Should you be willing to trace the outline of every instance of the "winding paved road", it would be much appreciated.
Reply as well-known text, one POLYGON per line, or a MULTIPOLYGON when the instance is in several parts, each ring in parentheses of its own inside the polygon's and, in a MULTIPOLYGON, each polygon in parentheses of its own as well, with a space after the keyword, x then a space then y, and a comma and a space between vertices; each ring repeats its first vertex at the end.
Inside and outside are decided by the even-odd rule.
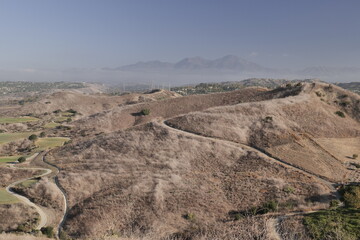
MULTIPOLYGON (((12 191, 13 187, 25 181, 46 176, 54 172, 50 168, 28 167, 15 167, 12 163, 9 167, 17 169, 36 170, 41 170, 45 172, 43 174, 37 175, 24 179, 19 180, 12 183, 6 187, 6 191, 17 198, 22 202, 32 207, 37 211, 40 216, 40 220, 38 224, 35 229, 39 230, 44 227, 48 224, 48 217, 41 207, 32 202, 27 198, 12 191)), ((46 161, 45 158, 46 153, 42 154, 36 153, 31 157, 27 160, 32 160, 40 155, 42 159, 44 163, 53 167, 56 168, 55 176, 54 179, 55 183, 61 192, 64 200, 64 214, 59 223, 57 229, 57 238, 61 228, 65 220, 67 213, 67 199, 64 191, 57 180, 56 176, 59 172, 59 168, 57 166, 46 161)))
POLYGON ((42 209, 42 208, 37 205, 29 200, 29 199, 12 191, 12 188, 17 185, 25 181, 30 180, 36 178, 43 177, 53 172, 49 169, 41 168, 15 168, 18 169, 35 170, 39 170, 46 171, 42 174, 34 176, 14 182, 7 186, 6 190, 9 194, 13 195, 17 198, 22 202, 36 209, 40 216, 40 221, 36 227, 35 229, 39 230, 47 224, 47 219, 48 219, 46 214, 42 209))

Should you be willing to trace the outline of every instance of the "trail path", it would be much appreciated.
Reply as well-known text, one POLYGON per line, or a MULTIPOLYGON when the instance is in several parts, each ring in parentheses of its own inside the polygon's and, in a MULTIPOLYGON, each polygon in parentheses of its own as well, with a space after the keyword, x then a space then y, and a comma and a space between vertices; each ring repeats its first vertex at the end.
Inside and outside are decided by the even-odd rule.
POLYGON ((57 238, 61 228, 65 220, 67 213, 67 201, 66 194, 64 190, 60 185, 56 176, 59 172, 59 168, 57 166, 46 161, 45 157, 46 153, 36 153, 31 157, 27 159, 30 160, 34 159, 40 156, 41 157, 41 161, 57 170, 53 170, 49 168, 31 167, 22 167, 24 166, 15 167, 13 164, 9 165, 12 168, 18 169, 35 170, 40 170, 45 172, 43 174, 37 175, 24 179, 19 180, 12 183, 6 187, 6 191, 10 194, 16 197, 22 202, 32 207, 37 211, 40 216, 40 220, 38 224, 35 229, 39 230, 47 225, 49 217, 47 215, 41 207, 32 202, 27 198, 12 191, 11 189, 15 186, 25 181, 49 175, 53 173, 55 175, 54 178, 55 183, 61 192, 64 200, 64 212, 63 216, 60 221, 57 228, 57 238))
POLYGON ((52 173, 53 172, 49 169, 43 168, 37 168, 23 167, 19 168, 12 165, 10 166, 13 168, 19 169, 34 170, 38 170, 45 171, 44 173, 24 179, 16 181, 12 183, 6 187, 6 191, 10 194, 15 196, 17 198, 22 202, 32 207, 37 211, 40 216, 40 220, 38 224, 35 229, 39 230, 43 227, 46 226, 48 219, 47 215, 40 206, 39 206, 32 202, 27 198, 12 191, 12 188, 17 185, 25 181, 30 180, 36 178, 43 177, 52 173))
MULTIPOLYGON (((190 135, 193 137, 219 142, 223 144, 240 147, 243 149, 252 151, 257 153, 257 154, 265 159, 278 164, 302 173, 308 176, 314 177, 333 190, 334 196, 339 197, 336 190, 334 186, 335 183, 330 181, 323 177, 315 174, 291 164, 271 156, 268 153, 244 144, 223 139, 220 138, 204 136, 199 134, 176 128, 167 124, 166 121, 161 121, 160 125, 173 131, 178 132, 182 134, 190 135)), ((317 211, 311 210, 306 210, 308 211, 284 213, 286 214, 272 213, 266 215, 270 216, 274 216, 274 218, 270 218, 267 226, 267 230, 269 234, 269 239, 274 240, 280 240, 282 239, 281 235, 278 231, 278 226, 280 221, 285 218, 290 216, 301 215, 312 213, 317 211)))

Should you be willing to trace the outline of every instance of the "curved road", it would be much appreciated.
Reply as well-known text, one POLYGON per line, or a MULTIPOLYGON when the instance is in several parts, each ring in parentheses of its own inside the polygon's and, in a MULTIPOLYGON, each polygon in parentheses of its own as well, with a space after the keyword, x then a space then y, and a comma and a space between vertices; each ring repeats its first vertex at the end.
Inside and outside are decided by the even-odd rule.
POLYGON ((22 202, 32 207, 34 207, 39 214, 40 216, 40 221, 38 225, 35 229, 39 230, 47 224, 47 216, 45 212, 39 206, 32 202, 27 198, 12 191, 11 188, 25 181, 40 177, 43 177, 53 172, 49 169, 41 168, 16 168, 19 169, 36 170, 40 170, 45 171, 45 173, 20 180, 17 181, 12 183, 6 187, 6 191, 10 194, 15 196, 17 198, 22 202))
MULTIPOLYGON (((40 230, 41 228, 46 226, 48 222, 48 218, 47 215, 40 206, 37 205, 24 196, 18 194, 11 190, 13 187, 25 181, 30 180, 35 178, 44 177, 54 172, 50 169, 46 168, 42 168, 20 167, 15 167, 14 165, 10 165, 11 168, 19 169, 36 170, 40 170, 45 171, 44 173, 24 179, 19 180, 12 183, 6 187, 6 191, 10 194, 15 196, 17 198, 22 202, 32 207, 37 211, 40 216, 40 221, 38 224, 35 229, 40 230)), ((67 211, 67 199, 64 191, 60 185, 59 184, 56 177, 55 178, 55 183, 61 192, 64 199, 64 214, 62 218, 59 223, 57 230, 57 237, 58 235, 61 227, 65 219, 67 211)), ((56 176, 59 172, 59 168, 56 166, 47 162, 44 157, 45 154, 41 156, 44 163, 56 168, 57 172, 55 174, 56 176)), ((40 155, 37 153, 32 156, 33 157, 27 158, 31 160, 35 158, 40 155)))

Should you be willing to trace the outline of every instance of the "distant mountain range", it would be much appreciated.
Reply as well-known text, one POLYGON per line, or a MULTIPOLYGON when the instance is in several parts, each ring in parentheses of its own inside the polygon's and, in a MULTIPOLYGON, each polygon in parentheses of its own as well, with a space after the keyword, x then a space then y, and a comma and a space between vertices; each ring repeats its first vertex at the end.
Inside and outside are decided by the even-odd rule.
POLYGON ((229 55, 213 60, 205 59, 201 57, 195 57, 185 58, 176 63, 173 63, 157 61, 140 62, 115 68, 105 68, 102 70, 123 71, 150 71, 173 70, 183 70, 187 71, 208 70, 226 70, 246 72, 271 72, 276 70, 267 68, 253 62, 251 62, 233 55, 229 55))
POLYGON ((338 81, 345 79, 349 81, 357 81, 360 77, 360 68, 356 67, 336 67, 314 66, 299 70, 286 70, 269 68, 233 55, 228 55, 214 60, 206 59, 198 56, 185 58, 175 63, 158 61, 154 61, 140 62, 133 64, 112 68, 104 68, 101 70, 110 71, 135 72, 154 72, 158 73, 167 72, 194 73, 221 73, 226 72, 248 74, 248 76, 254 75, 255 78, 260 76, 276 78, 282 77, 287 78, 321 78, 325 80, 338 81))
POLYGON ((319 76, 326 76, 333 75, 333 76, 350 74, 351 75, 355 74, 359 75, 360 73, 360 68, 352 67, 342 67, 344 68, 336 67, 331 67, 320 66, 316 67, 309 67, 304 69, 300 71, 298 71, 298 74, 304 75, 319 76))

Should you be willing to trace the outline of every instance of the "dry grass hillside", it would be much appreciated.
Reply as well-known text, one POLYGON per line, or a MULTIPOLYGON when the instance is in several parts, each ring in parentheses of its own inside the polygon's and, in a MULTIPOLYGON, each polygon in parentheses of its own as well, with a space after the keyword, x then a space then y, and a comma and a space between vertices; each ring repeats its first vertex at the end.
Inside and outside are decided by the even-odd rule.
POLYGON ((194 136, 176 130, 159 123, 150 123, 139 127, 104 135, 80 143, 69 145, 55 152, 56 163, 63 169, 58 179, 68 194, 70 211, 64 229, 70 236, 81 239, 97 237, 115 233, 124 236, 136 234, 140 239, 147 235, 155 235, 159 239, 172 236, 176 239, 182 239, 202 233, 214 234, 222 239, 249 239, 246 234, 260 234, 256 224, 262 221, 250 218, 234 221, 234 213, 248 210, 253 207, 257 207, 271 200, 279 202, 283 208, 303 209, 311 208, 315 203, 308 200, 325 202, 331 199, 332 188, 319 179, 282 164, 250 148, 242 147, 236 144, 194 136))
POLYGON ((119 96, 110 96, 102 94, 85 94, 78 91, 62 91, 56 92, 50 95, 46 95, 36 102, 25 104, 21 111, 23 113, 41 114, 46 112, 50 113, 58 109, 65 111, 69 109, 73 109, 85 116, 107 110, 122 105, 133 104, 141 102, 155 101, 161 99, 178 97, 179 95, 175 93, 164 90, 155 91, 144 94, 132 93, 119 96))
POLYGON ((279 98, 296 94, 301 90, 301 86, 290 89, 283 89, 272 91, 262 88, 249 88, 226 93, 218 93, 203 95, 194 95, 171 99, 165 99, 161 101, 151 102, 127 106, 122 106, 81 119, 75 123, 78 128, 83 129, 87 129, 91 131, 104 132, 110 132, 127 128, 148 122, 158 118, 162 118, 166 119, 191 112, 198 111, 202 111, 212 107, 232 105, 238 104, 244 102, 253 102, 266 100, 274 98, 279 98), (146 116, 141 115, 141 111, 144 109, 150 109, 150 114, 146 116))
MULTIPOLYGON (((328 208, 329 202, 338 196, 333 184, 360 177, 349 174, 349 167, 360 146, 360 97, 335 86, 319 83, 299 83, 270 90, 259 88, 249 88, 231 92, 181 97, 168 91, 155 91, 142 94, 131 94, 120 96, 90 95, 73 92, 59 92, 40 99, 38 104, 26 103, 23 107, 23 112, 40 113, 72 109, 80 113, 68 130, 54 129, 51 133, 59 132, 73 138, 66 145, 52 150, 46 155, 46 159, 59 167, 58 181, 65 193, 68 206, 62 234, 74 239, 159 239, 163 240, 198 239, 279 239, 280 235, 288 235, 295 231, 306 239, 301 213, 328 208), (149 110, 146 114, 141 113, 144 109, 149 110)), ((63 202, 58 200, 63 196, 54 184, 44 178, 22 193, 38 204, 47 206, 60 212, 63 202)), ((15 180, 11 169, 2 168, 4 186, 15 180)), ((32 162, 44 167, 48 164, 40 163, 32 162)))
POLYGON ((360 126, 356 110, 360 106, 359 96, 332 86, 324 84, 306 84, 300 94, 285 98, 253 103, 246 103, 230 106, 210 109, 206 111, 193 113, 168 120, 166 123, 176 128, 202 135, 224 139, 249 145, 267 152, 278 158, 316 174, 337 181, 342 180, 346 174, 346 170, 341 160, 319 145, 315 139, 320 138, 360 138, 360 126), (344 117, 338 116, 339 112, 343 113, 344 117), (347 105, 342 104, 346 98, 347 105))

